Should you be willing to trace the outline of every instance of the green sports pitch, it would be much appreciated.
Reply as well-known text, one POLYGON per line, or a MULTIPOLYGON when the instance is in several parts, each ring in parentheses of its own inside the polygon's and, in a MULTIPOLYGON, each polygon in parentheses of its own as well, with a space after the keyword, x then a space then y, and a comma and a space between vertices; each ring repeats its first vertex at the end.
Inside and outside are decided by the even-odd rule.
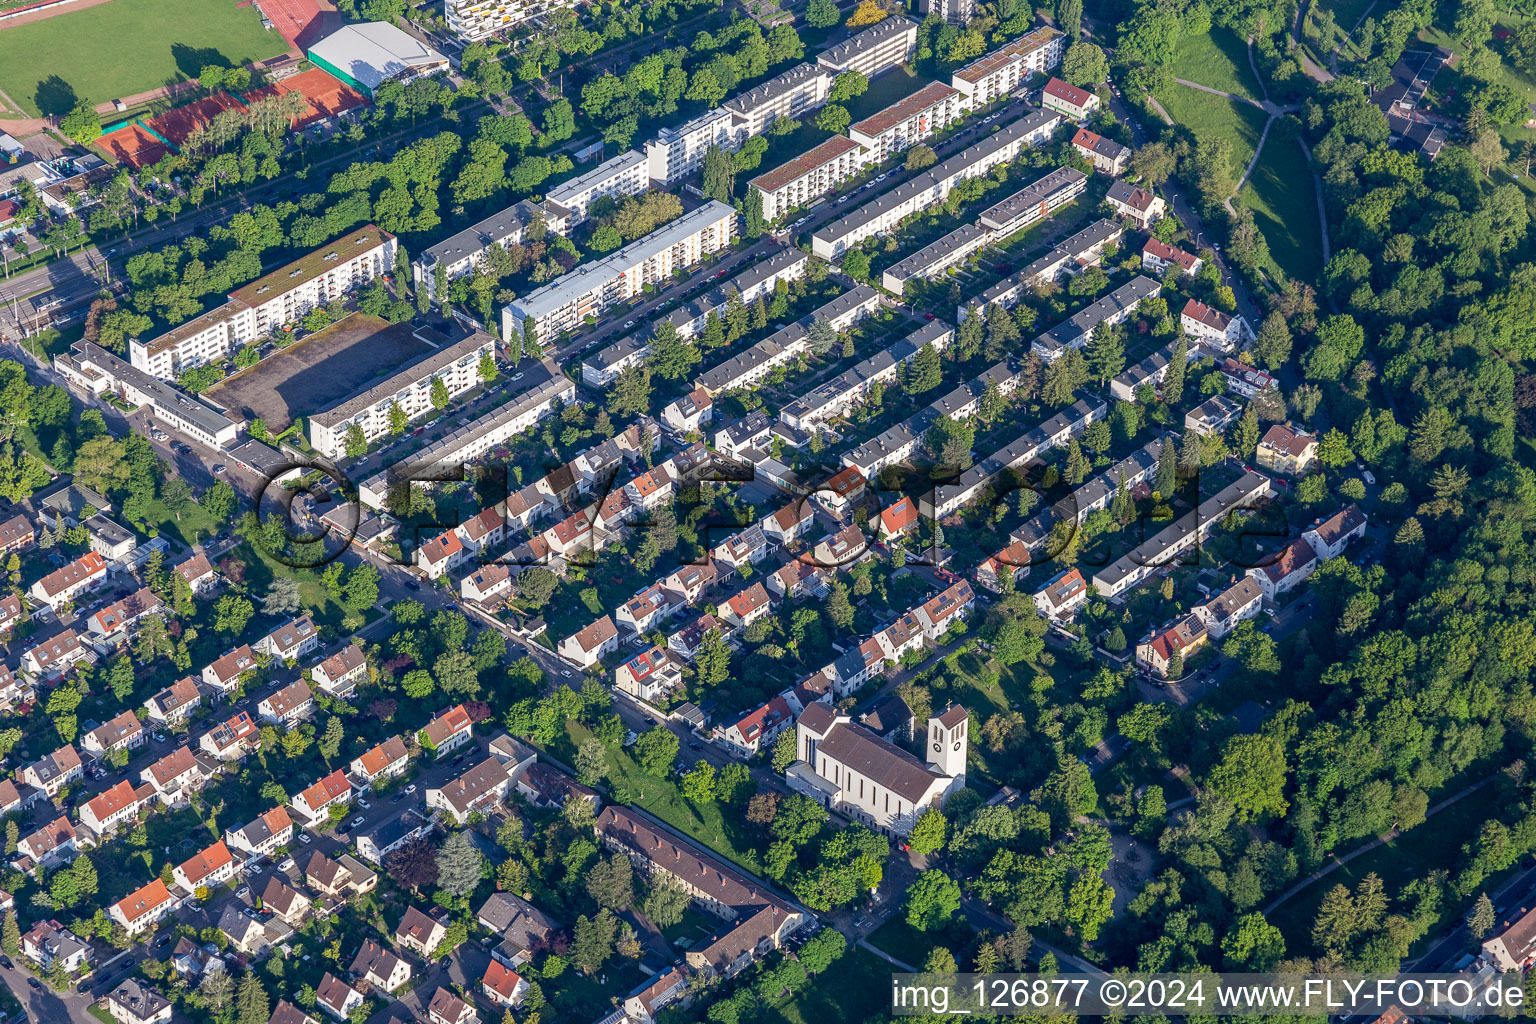
POLYGON ((0 30, 0 91, 32 115, 63 115, 82 97, 101 104, 197 77, 206 64, 234 65, 267 59, 285 51, 288 45, 277 32, 264 28, 255 4, 238 8, 233 0, 113 0, 96 6, 60 13, 47 19, 0 30))

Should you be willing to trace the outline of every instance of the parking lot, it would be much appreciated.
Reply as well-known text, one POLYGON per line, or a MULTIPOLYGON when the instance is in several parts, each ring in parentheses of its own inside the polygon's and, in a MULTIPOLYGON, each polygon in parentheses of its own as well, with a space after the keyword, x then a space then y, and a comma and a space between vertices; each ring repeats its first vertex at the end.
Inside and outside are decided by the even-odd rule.
POLYGON ((393 325, 374 317, 354 313, 339 322, 263 359, 256 365, 239 372, 205 392, 203 397, 233 415, 264 418, 273 431, 284 429, 295 417, 325 409, 430 353, 433 347, 413 336, 411 323, 393 325))

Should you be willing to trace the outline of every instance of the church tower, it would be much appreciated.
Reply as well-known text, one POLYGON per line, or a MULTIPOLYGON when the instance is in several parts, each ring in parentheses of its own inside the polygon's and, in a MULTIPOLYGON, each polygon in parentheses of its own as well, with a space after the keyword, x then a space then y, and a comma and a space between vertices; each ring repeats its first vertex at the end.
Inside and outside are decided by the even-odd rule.
POLYGON ((969 717, 965 708, 953 704, 941 714, 929 718, 927 733, 927 762, 942 774, 962 780, 966 773, 969 717))

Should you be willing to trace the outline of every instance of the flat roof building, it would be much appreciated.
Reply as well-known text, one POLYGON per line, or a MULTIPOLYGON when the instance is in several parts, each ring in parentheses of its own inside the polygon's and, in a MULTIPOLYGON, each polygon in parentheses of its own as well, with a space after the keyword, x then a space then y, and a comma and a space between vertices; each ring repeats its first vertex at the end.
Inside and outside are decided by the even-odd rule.
POLYGON ((538 338, 548 339, 576 329, 588 316, 599 317, 610 306, 640 294, 646 286, 663 282, 677 271, 697 263, 706 256, 729 247, 734 237, 736 211, 713 200, 600 260, 579 266, 556 280, 504 306, 502 313, 503 335, 510 337, 512 331, 525 332, 525 321, 530 322, 538 338))
POLYGON ((590 204, 602 196, 628 196, 641 194, 649 188, 650 178, 646 156, 637 150, 631 149, 578 176, 548 190, 545 195, 545 204, 552 204, 568 214, 568 224, 572 227, 585 221, 590 204))
POLYGON ((391 24, 371 21, 346 25, 309 47, 307 55, 317 65, 371 98, 384 83, 391 81, 407 82, 450 69, 447 57, 391 24))

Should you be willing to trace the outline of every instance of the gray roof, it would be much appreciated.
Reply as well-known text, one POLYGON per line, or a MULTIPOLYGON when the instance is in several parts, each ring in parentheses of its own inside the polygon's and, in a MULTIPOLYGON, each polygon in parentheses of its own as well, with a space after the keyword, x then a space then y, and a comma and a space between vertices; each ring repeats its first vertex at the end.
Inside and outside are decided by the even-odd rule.
POLYGON ((1111 317, 1156 294, 1161 287, 1159 283, 1141 275, 1137 276, 1108 295, 1103 296, 1067 320, 1042 334, 1035 343, 1049 350, 1061 350, 1071 346, 1081 337, 1090 333, 1111 317))
POLYGON ((859 56, 881 45, 891 38, 918 28, 915 22, 900 16, 890 16, 828 49, 818 56, 818 61, 832 68, 844 68, 859 56))
POLYGON ((997 230, 1005 228, 1020 216, 1026 210, 1044 203, 1049 206, 1054 205, 1055 197, 1064 191, 1082 187, 1088 176, 1074 167, 1060 167, 981 212, 978 218, 981 223, 997 230))
POLYGON ((168 383, 138 369, 110 352, 91 342, 82 340, 74 344, 71 349, 76 361, 87 361, 94 364, 114 379, 122 382, 148 397, 154 405, 174 412, 197 426, 211 436, 215 436, 233 427, 238 421, 226 417, 198 399, 190 396, 168 383))
POLYGON ((1039 130, 1048 123, 1061 120, 1058 114, 1033 110, 1023 116, 1001 127, 995 132, 921 174, 907 180, 877 198, 815 232, 815 237, 828 241, 839 238, 876 219, 886 212, 912 201, 914 197, 934 188, 942 187, 952 178, 965 175, 972 166, 1039 130))
POLYGON ((497 891, 491 895, 479 909, 477 919, 503 938, 514 939, 522 950, 531 950, 540 943, 547 941, 561 927, 556 921, 516 894, 497 891))
POLYGON ((839 722, 817 743, 816 752, 843 764, 855 772, 890 790, 909 802, 916 803, 922 800, 934 782, 943 778, 906 751, 880 738, 862 726, 839 722))
POLYGON ((528 200, 523 200, 494 214, 424 250, 419 258, 428 266, 440 261, 452 263, 479 253, 492 244, 503 244, 506 238, 520 237, 524 229, 535 221, 541 212, 537 206, 528 200))
POLYGON ((1259 488, 1267 484, 1267 478, 1249 471, 1240 479, 1224 488, 1214 496, 1201 501, 1198 508, 1183 515, 1161 531, 1107 567, 1096 572, 1095 579, 1101 578, 1113 585, 1143 566, 1156 566, 1161 563, 1164 553, 1180 538, 1197 529, 1200 523, 1209 522, 1226 514, 1232 509, 1252 507, 1250 496, 1259 488))
POLYGON ((948 323, 935 319, 881 352, 867 358, 839 376, 820 385, 812 391, 790 403, 781 410, 781 416, 804 416, 840 399, 869 380, 886 372, 889 368, 912 358, 924 345, 940 343, 953 330, 948 323))
POLYGON ((774 101, 787 92, 793 91, 811 80, 828 75, 828 71, 812 62, 804 62, 725 101, 722 106, 726 109, 743 116, 748 116, 760 107, 774 101))
MULTIPOLYGON (((311 420, 328 427, 333 427, 382 401, 423 378, 434 375, 444 367, 486 345, 494 348, 495 342, 491 336, 476 329, 466 337, 456 342, 442 345, 397 372, 384 381, 352 395, 326 410, 311 414, 311 420)), ((418 336, 430 332, 425 329, 415 332, 418 336)))
POLYGON ((510 305, 525 317, 531 315, 536 319, 562 307, 576 297, 598 287, 617 276, 620 272, 666 250, 709 224, 726 217, 734 218, 735 211, 714 199, 601 259, 582 264, 525 296, 514 299, 510 305))

